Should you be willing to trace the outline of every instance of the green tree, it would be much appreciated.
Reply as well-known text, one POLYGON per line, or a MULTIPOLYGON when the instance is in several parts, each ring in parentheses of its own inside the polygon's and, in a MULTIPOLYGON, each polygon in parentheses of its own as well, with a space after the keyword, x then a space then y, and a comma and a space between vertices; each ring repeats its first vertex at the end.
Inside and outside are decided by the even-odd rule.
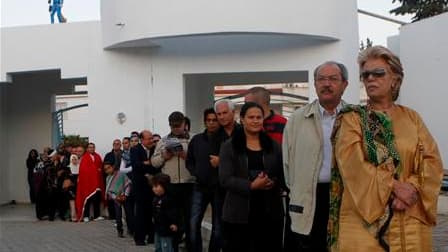
POLYGON ((361 40, 360 45, 360 51, 364 51, 363 50, 373 46, 373 41, 368 38, 366 38, 366 40, 365 44, 363 40, 361 40))
POLYGON ((390 13, 397 15, 414 14, 412 18, 413 22, 426 18, 434 16, 448 11, 448 0, 392 0, 392 3, 399 2, 401 3, 401 6, 391 10, 390 13))
POLYGON ((63 141, 64 145, 77 146, 82 146, 86 147, 88 143, 88 139, 86 138, 81 137, 78 135, 65 135, 63 139, 63 141))

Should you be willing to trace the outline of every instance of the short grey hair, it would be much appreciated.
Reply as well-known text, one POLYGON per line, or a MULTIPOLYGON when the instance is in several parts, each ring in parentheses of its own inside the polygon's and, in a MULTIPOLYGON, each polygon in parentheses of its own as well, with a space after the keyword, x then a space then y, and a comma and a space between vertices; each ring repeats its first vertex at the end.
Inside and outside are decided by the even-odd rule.
POLYGON ((343 81, 348 81, 348 73, 347 69, 344 64, 334 61, 326 61, 315 68, 314 73, 314 77, 315 81, 317 79, 317 75, 321 68, 328 65, 334 65, 338 67, 339 68, 341 77, 343 81))
POLYGON ((229 110, 234 111, 235 109, 235 103, 229 99, 221 99, 217 101, 216 101, 214 105, 214 108, 215 112, 216 112, 218 105, 225 103, 226 103, 229 108, 229 110))

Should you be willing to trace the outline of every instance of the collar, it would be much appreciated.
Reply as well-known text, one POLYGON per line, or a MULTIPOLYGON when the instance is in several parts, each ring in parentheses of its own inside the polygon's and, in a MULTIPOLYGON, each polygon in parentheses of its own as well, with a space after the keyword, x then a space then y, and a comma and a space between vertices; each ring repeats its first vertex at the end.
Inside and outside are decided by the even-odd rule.
POLYGON ((342 108, 342 100, 337 106, 335 110, 337 110, 333 112, 336 112, 332 114, 329 112, 318 102, 318 106, 321 118, 322 117, 325 115, 332 115, 330 116, 337 115, 339 113, 342 108))

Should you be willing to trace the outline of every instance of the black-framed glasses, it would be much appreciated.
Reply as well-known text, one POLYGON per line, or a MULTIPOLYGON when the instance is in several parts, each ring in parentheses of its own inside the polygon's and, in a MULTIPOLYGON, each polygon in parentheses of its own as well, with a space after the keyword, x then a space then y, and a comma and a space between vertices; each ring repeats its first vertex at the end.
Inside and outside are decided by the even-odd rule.
POLYGON ((360 75, 361 80, 368 79, 370 75, 375 78, 379 78, 385 76, 386 74, 386 70, 382 68, 375 68, 377 69, 363 71, 360 75))

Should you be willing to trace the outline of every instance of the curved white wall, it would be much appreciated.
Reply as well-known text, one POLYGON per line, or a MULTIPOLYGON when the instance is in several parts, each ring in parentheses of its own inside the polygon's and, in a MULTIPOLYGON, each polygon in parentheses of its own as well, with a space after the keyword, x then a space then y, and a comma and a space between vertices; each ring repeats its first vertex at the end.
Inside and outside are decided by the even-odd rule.
MULTIPOLYGON (((115 0, 102 0, 101 5, 101 16, 103 28, 103 42, 105 47, 109 47, 119 43, 147 38, 169 37, 173 36, 230 32, 271 33, 300 34, 329 37, 339 39, 344 39, 340 27, 352 24, 340 22, 348 17, 353 21, 352 16, 357 14, 356 0, 337 1, 331 0, 319 0, 309 1, 287 0, 282 1, 270 0, 237 0, 215 1, 204 0, 186 1, 178 1, 168 0, 164 1, 150 0, 131 1, 115 0), (117 24, 125 24, 118 27, 117 24)), ((353 32, 357 33, 357 27, 353 32)))
POLYGON ((400 102, 416 110, 422 117, 438 144, 444 163, 446 170, 448 162, 448 136, 447 132, 448 124, 448 119, 443 111, 448 105, 448 101, 447 97, 448 89, 446 73, 448 68, 448 34, 447 30, 448 18, 448 12, 437 16, 407 25, 403 26, 400 31, 399 40, 399 54, 404 67, 405 76, 400 93, 400 102))

